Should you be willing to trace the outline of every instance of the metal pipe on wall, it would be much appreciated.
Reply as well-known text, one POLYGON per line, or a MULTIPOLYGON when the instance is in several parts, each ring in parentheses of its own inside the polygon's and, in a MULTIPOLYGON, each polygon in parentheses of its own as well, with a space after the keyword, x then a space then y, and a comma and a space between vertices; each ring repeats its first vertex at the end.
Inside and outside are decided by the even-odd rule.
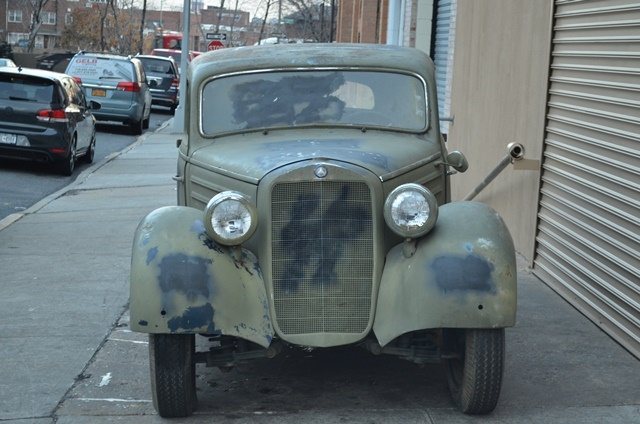
POLYGON ((469 201, 473 199, 505 169, 507 165, 523 159, 525 151, 524 146, 519 143, 509 143, 507 146, 508 152, 495 167, 485 178, 481 183, 463 198, 464 201, 469 201))

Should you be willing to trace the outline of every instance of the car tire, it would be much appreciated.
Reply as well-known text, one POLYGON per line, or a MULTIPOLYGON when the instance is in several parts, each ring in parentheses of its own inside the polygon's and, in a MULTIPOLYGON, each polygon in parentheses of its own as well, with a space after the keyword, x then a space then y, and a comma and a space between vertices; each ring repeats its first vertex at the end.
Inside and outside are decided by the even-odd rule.
POLYGON ((176 113, 175 112, 177 107, 177 105, 174 105, 170 106, 170 112, 172 115, 176 113))
POLYGON ((143 129, 148 129, 150 124, 150 116, 147 117, 147 118, 143 120, 143 129))
POLYGON ((96 137, 94 133, 90 142, 90 144, 84 156, 83 157, 83 161, 88 164, 89 164, 93 163, 95 152, 96 137))
POLYGON ((143 118, 139 119, 141 120, 136 120, 131 123, 130 126, 130 130, 133 135, 140 135, 143 133, 144 127, 143 118))
POLYGON ((76 141, 75 136, 71 144, 69 154, 65 157, 63 161, 58 164, 58 169, 59 173, 65 176, 71 176, 75 168, 76 156, 76 141))
POLYGON ((448 384, 452 396, 459 409, 466 414, 487 414, 493 411, 497 404, 500 393, 504 366, 504 329, 457 329, 453 330, 445 330, 445 344, 452 350, 456 357, 445 361, 448 384))
POLYGON ((186 417, 192 414, 197 405, 197 400, 195 380, 195 335, 189 334, 149 334, 149 345, 151 385, 153 404, 159 415, 166 418, 179 417, 186 417))

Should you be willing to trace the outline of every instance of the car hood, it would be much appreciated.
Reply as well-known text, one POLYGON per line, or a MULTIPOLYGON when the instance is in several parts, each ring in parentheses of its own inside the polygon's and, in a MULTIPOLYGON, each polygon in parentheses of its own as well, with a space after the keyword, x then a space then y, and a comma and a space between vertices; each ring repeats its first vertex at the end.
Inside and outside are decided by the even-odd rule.
POLYGON ((418 166, 428 159, 434 160, 441 153, 439 144, 414 134, 401 134, 382 131, 357 132, 361 136, 353 136, 353 130, 348 135, 340 132, 322 131, 314 131, 303 138, 297 137, 282 137, 285 131, 279 132, 274 131, 268 134, 254 133, 221 138, 209 144, 195 149, 191 155, 192 163, 244 181, 256 184, 267 174, 276 169, 292 163, 310 160, 335 160, 350 163, 369 170, 383 180, 388 179, 400 172, 405 172, 418 166))

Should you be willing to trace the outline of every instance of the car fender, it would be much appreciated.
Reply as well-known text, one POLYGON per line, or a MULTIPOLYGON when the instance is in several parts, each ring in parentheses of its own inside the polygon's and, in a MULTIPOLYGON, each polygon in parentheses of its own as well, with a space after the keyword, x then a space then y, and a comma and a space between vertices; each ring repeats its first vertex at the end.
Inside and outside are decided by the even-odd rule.
POLYGON ((154 210, 140 222, 134 236, 130 280, 130 326, 133 331, 152 333, 200 333, 236 336, 266 347, 270 345, 273 335, 265 287, 257 259, 253 253, 239 247, 230 248, 218 245, 208 237, 202 220, 203 212, 189 207, 171 206, 154 210))
POLYGON ((500 328, 515 325, 517 286, 517 278, 515 254, 512 238, 504 222, 496 212, 482 203, 470 202, 457 202, 440 206, 437 224, 431 232, 417 241, 414 252, 410 243, 397 245, 388 252, 381 280, 373 329, 382 347, 398 336, 411 331, 436 328, 500 328))

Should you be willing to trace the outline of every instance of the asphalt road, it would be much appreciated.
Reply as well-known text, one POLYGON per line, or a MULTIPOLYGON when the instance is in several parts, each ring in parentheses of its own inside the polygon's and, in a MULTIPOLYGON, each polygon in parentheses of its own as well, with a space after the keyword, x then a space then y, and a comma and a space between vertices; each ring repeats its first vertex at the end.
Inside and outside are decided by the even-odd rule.
MULTIPOLYGON (((45 164, 24 161, 0 159, 0 220, 8 215, 21 212, 48 195, 73 182, 77 176, 90 165, 84 163, 80 160, 77 164, 73 175, 68 177, 57 174, 51 167, 45 164)), ((118 124, 99 124, 97 126, 97 137, 94 163, 99 162, 112 153, 119 151, 136 141, 137 137, 128 133, 128 127, 118 124)), ((172 116, 167 108, 152 109, 149 131, 153 131, 172 116)))

